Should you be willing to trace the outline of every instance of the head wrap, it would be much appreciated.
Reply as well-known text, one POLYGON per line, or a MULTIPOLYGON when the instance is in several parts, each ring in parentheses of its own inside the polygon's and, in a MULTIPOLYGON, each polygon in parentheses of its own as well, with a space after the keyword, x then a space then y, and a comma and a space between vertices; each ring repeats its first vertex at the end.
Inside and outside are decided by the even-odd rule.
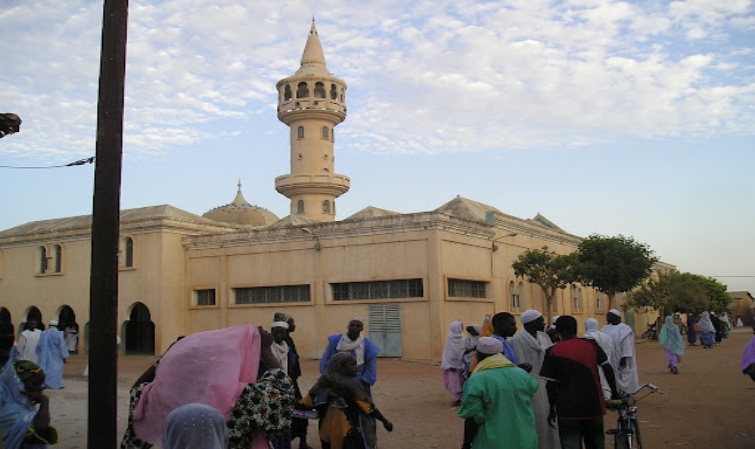
POLYGON ((364 324, 364 319, 360 317, 352 317, 351 319, 350 317, 349 323, 353 321, 357 321, 363 324, 364 324))
POLYGON ((622 315, 620 311, 616 309, 610 309, 608 312, 620 318, 622 317, 622 315))
POLYGON ((481 353, 486 354, 495 354, 503 352, 503 346, 502 342, 495 338, 491 337, 482 337, 478 339, 476 346, 476 350, 481 353))
POLYGON ((543 316, 542 315, 539 311, 532 309, 530 309, 523 312, 520 317, 522 324, 526 324, 536 320, 537 319, 543 316))
POLYGON ((288 322, 291 318, 288 314, 280 312, 275 312, 277 313, 274 313, 273 321, 276 322, 288 322))
POLYGON ((585 329, 587 332, 591 332, 598 331, 599 329, 599 323, 597 319, 593 318, 588 318, 585 323, 585 329))
POLYGON ((281 327, 285 329, 289 329, 289 324, 285 321, 277 321, 273 322, 271 327, 281 327))
POLYGON ((447 370, 451 368, 458 369, 463 368, 463 350, 464 346, 463 329, 463 324, 461 320, 457 320, 451 323, 442 356, 441 369, 447 370))
POLYGON ((20 380, 24 382, 31 378, 35 375, 40 373, 44 374, 43 370, 39 366, 32 362, 28 360, 18 360, 14 362, 16 373, 20 380))
POLYGON ((57 320, 50 320, 49 323, 50 326, 57 326, 59 324, 57 320))
POLYGON ((227 447, 228 442, 227 427, 223 415, 211 406, 199 403, 191 403, 176 408, 167 416, 162 441, 162 447, 166 449, 223 449, 227 447))

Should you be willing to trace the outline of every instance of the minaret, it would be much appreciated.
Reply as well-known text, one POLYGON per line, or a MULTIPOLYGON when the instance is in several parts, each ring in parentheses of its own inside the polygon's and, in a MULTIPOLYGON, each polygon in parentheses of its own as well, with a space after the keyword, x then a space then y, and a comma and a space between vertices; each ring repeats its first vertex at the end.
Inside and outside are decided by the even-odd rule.
POLYGON ((346 82, 333 76, 327 69, 322 48, 313 19, 308 39, 302 56, 300 69, 292 76, 279 81, 276 86, 278 93, 278 119, 290 127, 290 174, 277 177, 275 183, 277 191, 291 200, 291 217, 299 216, 322 221, 335 221, 335 199, 349 190, 350 182, 348 177, 334 173, 334 128, 346 118, 345 94, 346 82))

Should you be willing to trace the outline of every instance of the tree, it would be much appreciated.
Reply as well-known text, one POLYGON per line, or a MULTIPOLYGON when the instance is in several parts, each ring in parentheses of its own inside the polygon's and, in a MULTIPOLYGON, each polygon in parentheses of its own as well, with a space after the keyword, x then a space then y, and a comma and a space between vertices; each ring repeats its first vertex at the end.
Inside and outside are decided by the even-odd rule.
POLYGON ((546 246, 541 249, 527 250, 521 254, 512 264, 516 277, 526 277, 528 282, 538 285, 543 291, 546 302, 548 322, 552 322, 551 307, 553 299, 557 290, 565 288, 576 281, 576 275, 574 268, 577 261, 576 253, 562 255, 549 251, 546 246))
POLYGON ((617 308, 615 297, 617 293, 629 291, 638 285, 651 274, 653 265, 658 261, 648 245, 636 241, 631 237, 622 236, 610 237, 594 234, 581 242, 577 249, 578 259, 578 277, 582 284, 590 286, 608 295, 610 307, 617 308))
MULTIPOLYGON (((705 277, 701 275, 688 273, 689 276, 703 288, 709 301, 709 309, 717 313, 724 312, 730 312, 731 297, 727 294, 728 286, 711 277, 705 277)), ((706 309, 702 309, 695 312, 701 312, 706 309)))
POLYGON ((652 309, 661 311, 664 317, 676 312, 685 313, 698 313, 708 308, 710 303, 706 290, 692 274, 675 271, 659 273, 657 277, 651 279, 634 290, 627 295, 627 306, 636 309, 652 309))
POLYGON ((22 121, 18 115, 11 113, 0 113, 0 139, 6 135, 15 133, 20 130, 20 125, 22 121))

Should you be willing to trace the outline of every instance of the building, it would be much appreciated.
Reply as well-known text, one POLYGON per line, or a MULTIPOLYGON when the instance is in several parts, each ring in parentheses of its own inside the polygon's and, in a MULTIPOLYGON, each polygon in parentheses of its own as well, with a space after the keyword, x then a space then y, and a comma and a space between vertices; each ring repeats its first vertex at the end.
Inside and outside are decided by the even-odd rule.
MULTIPOLYGON (((485 313, 509 311, 516 315, 529 308, 545 309, 541 289, 514 275, 511 264, 523 250, 546 247, 561 254, 574 251, 581 240, 538 214, 534 219, 520 219, 470 199, 456 197, 432 211, 402 214, 369 206, 344 220, 336 221, 336 199, 349 190, 350 178, 334 173, 335 127, 346 119, 346 83, 328 72, 318 34, 313 22, 298 72, 278 82, 278 118, 290 128, 291 171, 275 179, 276 190, 291 200, 290 215, 281 219, 244 199, 240 185, 234 201, 199 216, 168 205, 122 210, 119 289, 119 331, 126 353, 161 353, 180 335, 247 323, 269 326, 274 312, 283 311, 297 319, 296 341, 301 356, 318 359, 330 334, 344 332, 350 316, 365 317, 365 333, 380 346, 382 355, 415 359, 440 359, 449 323, 459 318, 468 323, 480 323, 485 313)), ((18 332, 29 317, 82 326, 85 338, 89 309, 91 216, 82 216, 32 222, 0 232, 0 320, 18 332)), ((573 314, 581 321, 593 315, 602 319, 608 309, 607 297, 590 288, 578 286, 559 291, 553 307, 554 314, 573 314)))
POLYGON ((736 324, 736 319, 738 315, 741 318, 745 326, 751 326, 753 323, 753 318, 755 315, 755 298, 747 291, 731 291, 726 293, 731 297, 731 316, 733 320, 733 324, 736 324))

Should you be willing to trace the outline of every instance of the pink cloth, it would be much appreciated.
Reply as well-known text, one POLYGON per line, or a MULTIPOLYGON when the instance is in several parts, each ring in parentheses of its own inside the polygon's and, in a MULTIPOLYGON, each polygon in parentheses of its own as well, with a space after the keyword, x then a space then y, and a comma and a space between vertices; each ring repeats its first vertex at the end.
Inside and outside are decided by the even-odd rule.
POLYGON ((444 369, 446 370, 442 370, 442 374, 444 381, 444 386, 452 395, 454 401, 460 400, 462 396, 464 379, 462 370, 457 368, 454 372, 449 369, 444 369))
MULTIPOLYGON (((212 406, 228 419, 242 390, 247 384, 256 382, 260 357, 260 334, 254 326, 246 325, 193 334, 175 343, 161 359, 153 382, 144 388, 140 399, 133 411, 133 427, 137 437, 146 442, 157 445, 161 444, 163 425, 168 414, 177 407, 190 403, 200 403, 212 406)), ((265 447, 254 442, 253 447, 265 447)))

